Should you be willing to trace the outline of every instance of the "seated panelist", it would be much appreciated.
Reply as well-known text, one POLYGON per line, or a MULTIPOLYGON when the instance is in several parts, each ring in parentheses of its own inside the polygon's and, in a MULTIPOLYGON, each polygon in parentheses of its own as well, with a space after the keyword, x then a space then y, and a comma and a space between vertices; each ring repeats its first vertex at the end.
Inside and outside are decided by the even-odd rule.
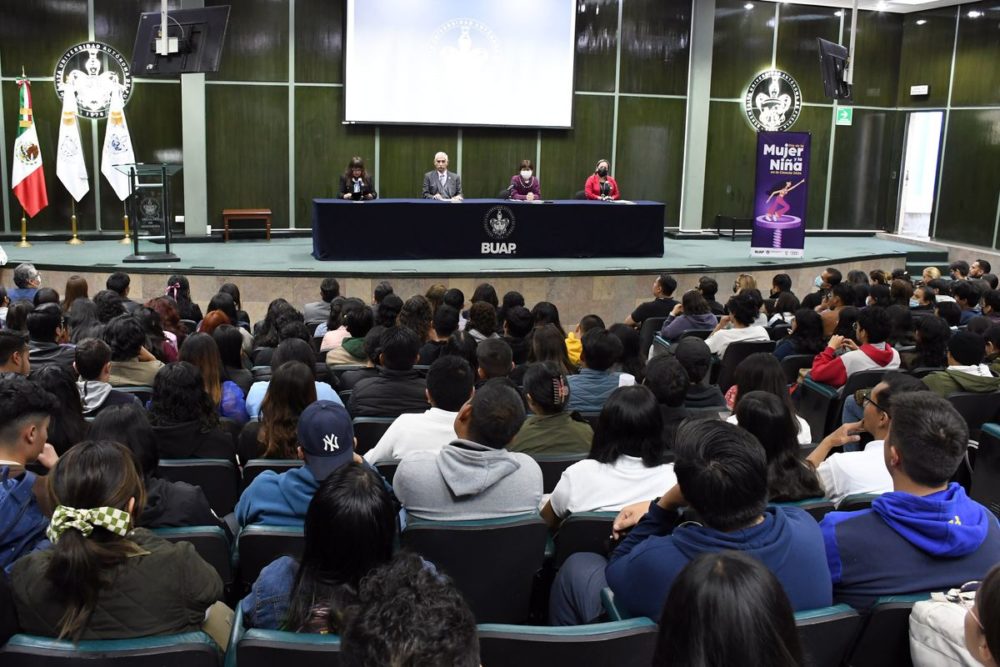
POLYGON ((519 173, 512 176, 508 191, 510 199, 531 201, 541 199, 540 192, 540 183, 538 178, 534 174, 533 164, 530 160, 526 159, 521 161, 519 168, 519 173))
POLYGON ((370 177, 366 172, 362 158, 355 156, 350 161, 343 175, 340 176, 339 191, 341 198, 351 200, 372 200, 378 198, 370 177))
POLYGON ((620 193, 615 179, 609 175, 609 162, 604 159, 600 159, 595 168, 595 172, 587 179, 584 190, 586 198, 590 200, 616 200, 620 199, 620 193))
POLYGON ((461 179, 459 175, 448 170, 449 159, 447 154, 443 152, 437 152, 434 157, 435 170, 425 173, 422 190, 422 198, 429 199, 459 201, 463 200, 461 179))

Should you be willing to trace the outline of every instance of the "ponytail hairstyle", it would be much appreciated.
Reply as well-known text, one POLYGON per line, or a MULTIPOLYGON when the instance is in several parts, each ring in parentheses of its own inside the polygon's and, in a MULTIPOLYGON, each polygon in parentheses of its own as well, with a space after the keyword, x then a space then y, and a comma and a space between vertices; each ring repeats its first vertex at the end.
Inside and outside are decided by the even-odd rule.
POLYGON ((566 377, 560 370, 556 363, 549 361, 530 364, 524 376, 523 387, 525 394, 531 398, 541 414, 548 415, 556 414, 563 411, 570 398, 570 390, 566 377))
POLYGON ((54 598, 66 609, 59 621, 59 639, 79 640, 88 624, 102 590, 112 583, 107 573, 142 551, 128 537, 145 503, 145 494, 140 470, 132 454, 125 446, 115 442, 87 440, 74 446, 63 455, 48 476, 47 483, 49 492, 57 506, 49 530, 49 536, 53 543, 50 560, 44 575, 52 586, 54 598), (120 527, 125 536, 101 525, 96 518, 59 521, 67 513, 78 515, 103 507, 128 513, 130 500, 134 500, 130 516, 126 514, 128 524, 120 527), (92 530, 85 536, 80 527, 92 530))
POLYGON ((183 302, 191 303, 190 290, 190 285, 188 279, 182 275, 173 275, 168 278, 167 287, 165 291, 165 295, 170 297, 179 304, 183 302))

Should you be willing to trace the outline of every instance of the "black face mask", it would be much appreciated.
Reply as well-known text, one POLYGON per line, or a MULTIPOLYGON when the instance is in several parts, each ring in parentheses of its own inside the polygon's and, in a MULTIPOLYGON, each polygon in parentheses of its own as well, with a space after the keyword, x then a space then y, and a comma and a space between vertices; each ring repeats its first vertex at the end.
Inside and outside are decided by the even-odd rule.
POLYGON ((608 173, 608 169, 603 167, 597 170, 598 175, 602 177, 606 177, 608 173))

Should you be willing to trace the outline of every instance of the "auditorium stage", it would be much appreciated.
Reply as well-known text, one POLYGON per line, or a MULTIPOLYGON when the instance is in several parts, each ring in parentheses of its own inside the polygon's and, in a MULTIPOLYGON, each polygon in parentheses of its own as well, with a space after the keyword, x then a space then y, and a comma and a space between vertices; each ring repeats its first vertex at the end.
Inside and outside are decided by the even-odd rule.
POLYGON ((149 264, 125 264, 121 261, 132 248, 110 240, 92 241, 76 247, 60 241, 32 241, 32 248, 20 248, 9 242, 2 245, 10 258, 1 282, 11 284, 10 270, 20 262, 33 262, 43 274, 43 284, 62 291, 66 278, 75 273, 89 278, 91 295, 103 287, 107 274, 120 269, 132 275, 132 299, 143 300, 162 294, 168 276, 178 271, 190 276, 195 300, 206 304, 221 283, 234 282, 240 287, 245 309, 254 317, 262 317, 269 301, 281 295, 297 305, 318 299, 318 279, 330 275, 340 278, 343 293, 369 299, 373 284, 387 278, 404 298, 439 282, 461 288, 469 296, 477 283, 490 281, 500 293, 513 289, 523 293, 529 305, 544 299, 558 304, 568 324, 593 311, 615 321, 625 318, 637 302, 649 299, 650 279, 661 270, 692 277, 678 280, 682 289, 692 288, 699 275, 711 275, 720 282, 719 300, 725 300, 736 274, 749 272, 768 284, 773 273, 790 273, 796 293, 809 292, 817 267, 836 265, 843 270, 883 268, 887 270, 905 266, 908 258, 928 253, 927 246, 874 236, 808 236, 803 259, 749 258, 749 239, 664 238, 664 257, 641 258, 533 259, 516 258, 463 260, 318 261, 312 258, 312 238, 299 237, 221 242, 180 242, 171 246, 180 262, 149 264))

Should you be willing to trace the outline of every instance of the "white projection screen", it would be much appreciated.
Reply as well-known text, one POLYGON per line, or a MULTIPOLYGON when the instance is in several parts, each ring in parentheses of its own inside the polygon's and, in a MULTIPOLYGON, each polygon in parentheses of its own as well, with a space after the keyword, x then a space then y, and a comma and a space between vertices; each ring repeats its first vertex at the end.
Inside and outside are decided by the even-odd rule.
POLYGON ((345 79, 345 122, 563 128, 571 128, 576 0, 347 0, 345 79))

